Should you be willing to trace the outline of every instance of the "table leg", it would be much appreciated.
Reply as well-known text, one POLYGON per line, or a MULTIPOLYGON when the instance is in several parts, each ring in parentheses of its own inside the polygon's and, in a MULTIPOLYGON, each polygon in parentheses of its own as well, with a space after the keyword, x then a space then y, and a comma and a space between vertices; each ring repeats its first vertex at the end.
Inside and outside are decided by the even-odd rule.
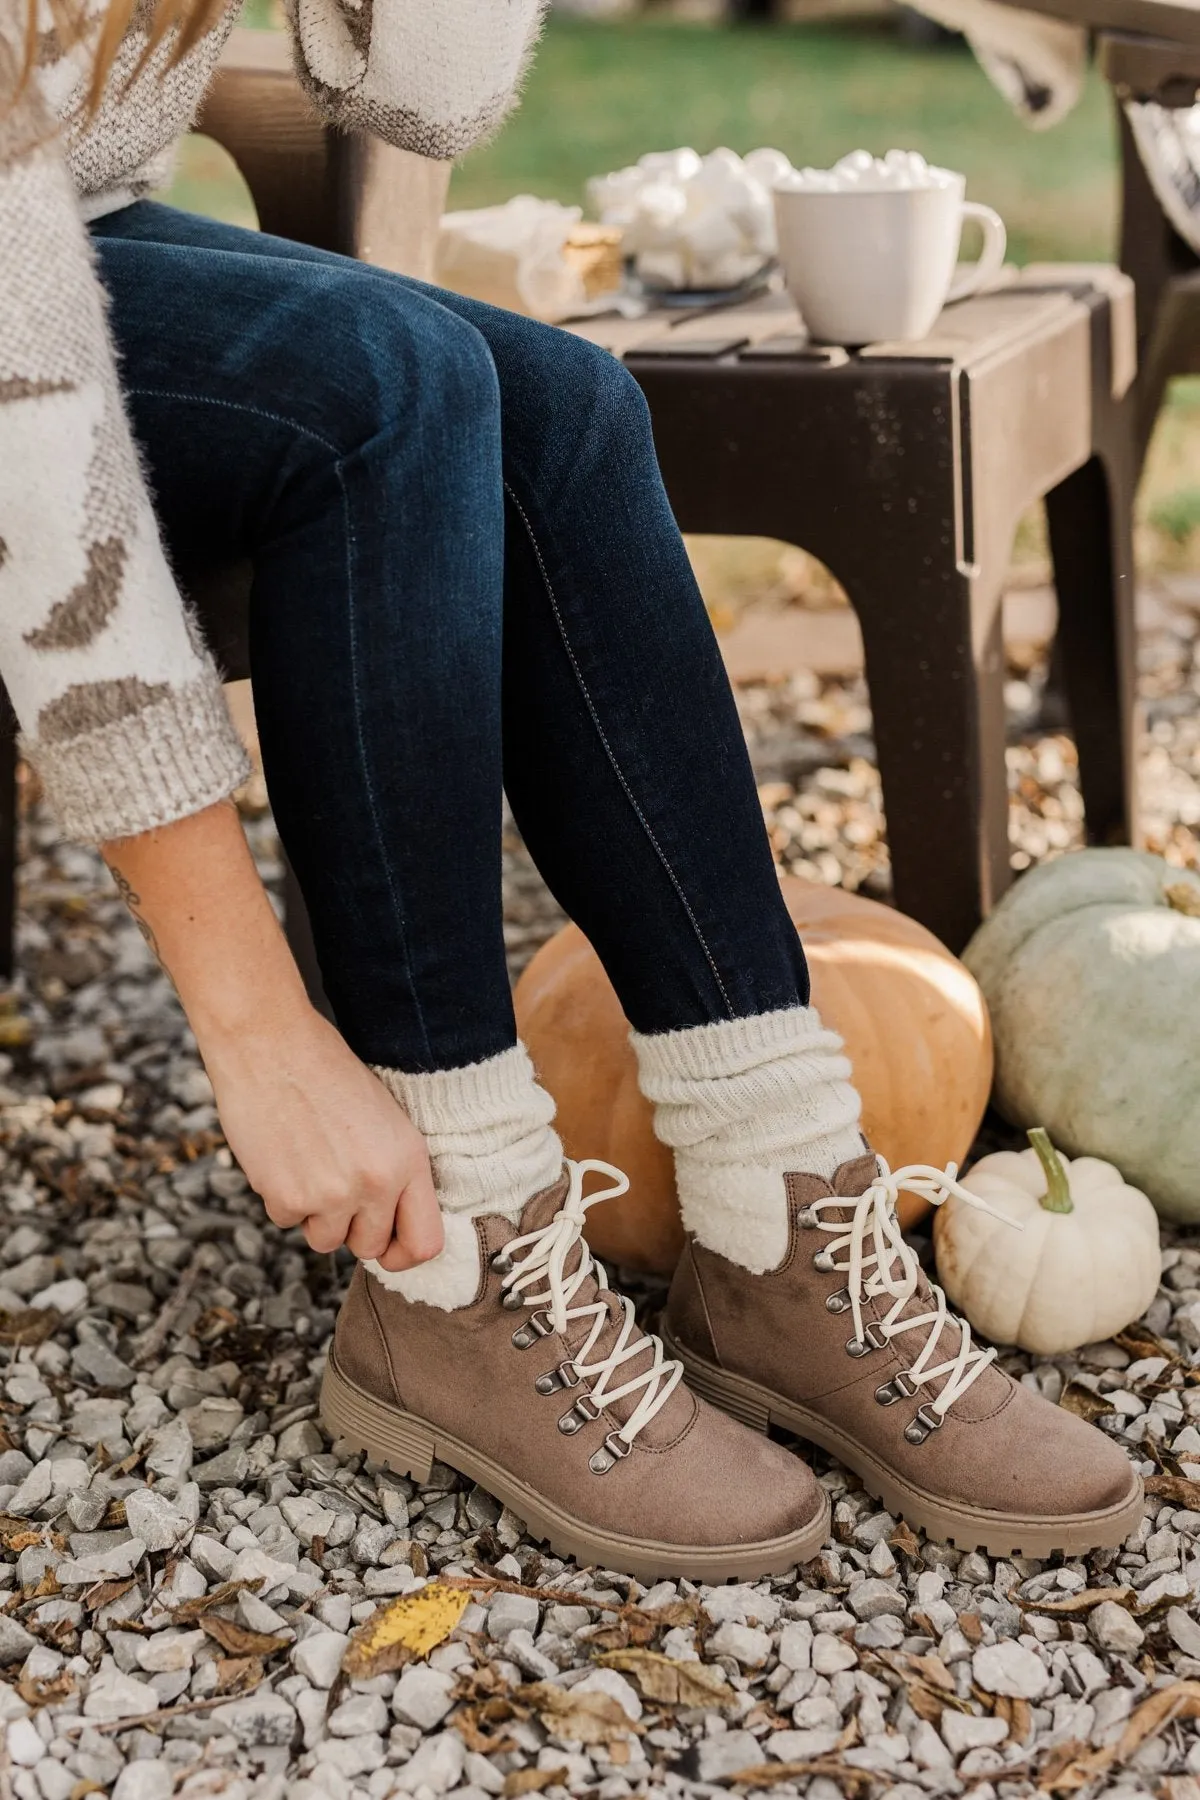
POLYGON ((986 604, 978 584, 946 562, 945 547, 932 541, 915 555, 911 566, 877 565, 868 580, 861 572, 848 588, 862 627, 896 905, 928 927, 953 951, 959 952, 1010 881, 1002 639, 998 604, 986 604))
POLYGON ((1110 462, 1096 456, 1047 495, 1046 506, 1059 609, 1058 640, 1061 652, 1061 677, 1077 753, 1089 844, 1126 844, 1136 840, 1136 649, 1131 534, 1132 483, 1122 478, 1130 459, 1119 450, 1110 462))

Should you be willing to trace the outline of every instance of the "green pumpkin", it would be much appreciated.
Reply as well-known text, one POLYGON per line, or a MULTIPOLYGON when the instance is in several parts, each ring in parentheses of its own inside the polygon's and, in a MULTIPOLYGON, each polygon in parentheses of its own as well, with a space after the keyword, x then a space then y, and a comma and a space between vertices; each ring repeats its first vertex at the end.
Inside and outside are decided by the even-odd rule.
POLYGON ((995 1101, 1005 1116, 1021 1127, 1042 1125, 1070 1156, 1091 1155, 1115 1163, 1127 1181, 1145 1191, 1163 1217, 1188 1222, 1200 1221, 1200 877, 1146 853, 1125 849, 1090 849, 1043 864, 1019 880, 976 934, 963 957, 988 1001, 995 1043, 995 1101))

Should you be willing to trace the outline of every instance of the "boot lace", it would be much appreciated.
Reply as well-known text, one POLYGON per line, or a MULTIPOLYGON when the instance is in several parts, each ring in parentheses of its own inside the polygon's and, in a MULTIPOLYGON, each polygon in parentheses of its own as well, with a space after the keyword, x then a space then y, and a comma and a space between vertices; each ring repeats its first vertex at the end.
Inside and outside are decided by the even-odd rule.
POLYGON ((901 1191, 916 1193, 936 1207, 952 1197, 1021 1230, 1022 1225, 959 1183, 954 1162, 941 1171, 932 1165, 912 1164, 894 1171, 878 1156, 878 1176, 859 1198, 832 1196, 815 1200, 802 1210, 801 1221, 832 1235, 814 1262, 823 1271, 847 1273, 847 1287, 827 1302, 831 1311, 850 1310, 855 1333, 846 1348, 858 1357, 903 1335, 926 1328, 925 1342, 908 1369, 876 1391, 881 1405, 915 1394, 940 1379, 944 1382, 935 1398, 922 1406, 904 1436, 918 1444, 942 1424, 947 1413, 995 1359, 998 1350, 973 1345, 968 1323, 950 1311, 941 1286, 926 1281, 915 1253, 905 1241, 895 1209, 901 1191), (884 1318, 864 1326, 863 1307, 866 1301, 888 1297, 893 1301, 884 1318), (942 1331, 949 1325, 958 1333, 958 1352, 935 1363, 942 1331), (907 1308, 923 1287, 933 1304, 929 1310, 909 1314, 907 1308), (843 1216, 829 1221, 822 1215, 836 1210, 843 1216), (847 1261, 836 1261, 837 1252, 848 1251, 847 1261))
POLYGON ((681 1361, 665 1358, 661 1340, 638 1329, 632 1301, 611 1291, 604 1266, 594 1259, 582 1233, 588 1209, 628 1191, 629 1179, 615 1166, 597 1159, 565 1160, 569 1188, 562 1208, 544 1227, 511 1240, 493 1259, 493 1267, 502 1272, 503 1304, 512 1310, 524 1306, 538 1309, 514 1335, 514 1343, 522 1349, 551 1332, 563 1333, 569 1324, 591 1319, 591 1328, 581 1348, 565 1363, 535 1384, 540 1392, 551 1393, 589 1378, 591 1389, 559 1423, 566 1435, 598 1416, 603 1405, 642 1391, 627 1421, 605 1439, 604 1446, 588 1460, 593 1473, 604 1473, 629 1452, 640 1431, 663 1409, 684 1375, 681 1361), (606 1327, 615 1320, 611 1303, 616 1302, 622 1321, 611 1347, 591 1360, 606 1327), (607 1176, 612 1184, 584 1195, 584 1182, 589 1173, 607 1176), (591 1280, 601 1292, 599 1298, 577 1306, 570 1304, 591 1280), (580 1252, 578 1266, 568 1276, 565 1263, 578 1243, 580 1252), (627 1365, 650 1354, 649 1366, 629 1375, 627 1365))

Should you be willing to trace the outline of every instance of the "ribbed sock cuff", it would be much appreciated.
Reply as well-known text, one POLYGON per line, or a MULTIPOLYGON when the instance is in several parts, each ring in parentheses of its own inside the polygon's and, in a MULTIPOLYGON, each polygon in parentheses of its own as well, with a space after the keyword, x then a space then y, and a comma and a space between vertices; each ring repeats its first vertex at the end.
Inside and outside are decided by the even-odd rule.
POLYGON ((439 1200, 446 1212, 519 1212, 529 1198, 558 1180, 562 1161, 562 1144, 551 1126, 555 1108, 551 1096, 538 1084, 531 1060, 520 1043, 486 1060, 454 1069, 413 1073, 378 1066, 375 1071, 427 1141, 439 1200))
POLYGON ((675 1151, 677 1185, 684 1224, 707 1248, 759 1270, 777 1265, 786 1248, 787 1220, 783 1174, 793 1170, 827 1176, 862 1152, 861 1106, 842 1041, 810 1007, 788 1009, 661 1034, 631 1034, 642 1091, 654 1105, 656 1135, 675 1151))

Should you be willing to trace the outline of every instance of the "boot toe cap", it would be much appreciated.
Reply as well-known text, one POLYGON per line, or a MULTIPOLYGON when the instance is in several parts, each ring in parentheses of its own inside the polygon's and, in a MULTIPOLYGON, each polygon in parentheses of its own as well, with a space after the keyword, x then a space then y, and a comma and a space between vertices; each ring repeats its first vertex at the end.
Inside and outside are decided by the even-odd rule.
MULTIPOLYGON (((686 1442, 675 1445, 670 1459, 675 1465, 665 1513, 677 1534, 685 1528, 696 1543, 705 1545, 771 1543, 824 1527, 827 1508, 825 1493, 804 1461, 773 1441, 698 1399, 696 1414, 686 1442), (679 1487, 685 1490, 689 1503, 685 1506, 679 1487)), ((821 1545, 815 1542, 805 1553, 811 1557, 821 1545)))

